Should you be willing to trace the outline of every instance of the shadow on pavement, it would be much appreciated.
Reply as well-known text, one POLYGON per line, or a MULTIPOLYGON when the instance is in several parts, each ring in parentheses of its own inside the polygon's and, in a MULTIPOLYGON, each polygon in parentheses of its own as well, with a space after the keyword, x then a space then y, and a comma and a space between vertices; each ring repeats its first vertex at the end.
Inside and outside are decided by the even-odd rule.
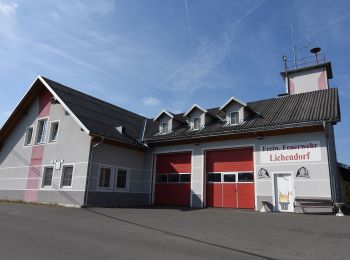
MULTIPOLYGON (((199 243, 223 249, 232 251, 236 253, 239 253, 247 255, 264 259, 276 259, 270 257, 250 252, 238 249, 225 246, 211 242, 193 238, 189 236, 178 234, 168 231, 157 228, 156 227, 148 226, 134 222, 120 218, 113 216, 100 212, 95 209, 91 208, 84 208, 85 210, 89 212, 106 218, 111 219, 125 223, 143 228, 154 231, 160 232, 164 234, 193 241, 199 243)), ((178 208, 172 208, 172 207, 169 209, 180 209, 178 208)))

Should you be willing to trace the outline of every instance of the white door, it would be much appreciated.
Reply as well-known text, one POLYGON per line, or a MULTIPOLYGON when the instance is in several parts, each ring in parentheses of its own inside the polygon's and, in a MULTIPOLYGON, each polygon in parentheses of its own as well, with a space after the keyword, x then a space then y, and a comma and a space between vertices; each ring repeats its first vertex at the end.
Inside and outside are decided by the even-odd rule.
POLYGON ((294 212, 294 202, 293 193, 292 178, 291 174, 275 174, 275 209, 276 211, 287 212, 294 212))

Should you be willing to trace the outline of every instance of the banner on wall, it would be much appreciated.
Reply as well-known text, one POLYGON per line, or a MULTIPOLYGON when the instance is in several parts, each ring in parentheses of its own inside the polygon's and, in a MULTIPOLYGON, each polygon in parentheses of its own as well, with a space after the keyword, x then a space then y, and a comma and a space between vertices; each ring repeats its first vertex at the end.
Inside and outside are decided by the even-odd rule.
POLYGON ((321 149, 319 141, 308 141, 310 142, 290 143, 271 144, 265 145, 261 145, 260 154, 260 160, 262 164, 288 163, 313 162, 321 161, 321 149))

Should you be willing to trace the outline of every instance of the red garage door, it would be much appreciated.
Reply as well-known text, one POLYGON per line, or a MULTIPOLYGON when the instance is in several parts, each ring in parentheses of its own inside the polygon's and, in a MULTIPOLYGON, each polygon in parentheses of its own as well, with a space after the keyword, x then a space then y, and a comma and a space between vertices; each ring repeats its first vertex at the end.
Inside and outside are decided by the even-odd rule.
POLYGON ((155 196, 155 204, 158 205, 183 206, 190 206, 191 186, 191 153, 174 153, 170 154, 163 154, 157 155, 156 160, 156 173, 155 196))
POLYGON ((254 175, 253 148, 238 148, 236 149, 209 151, 207 152, 206 157, 207 184, 206 187, 206 205, 210 207, 239 208, 255 208, 254 183, 254 175))

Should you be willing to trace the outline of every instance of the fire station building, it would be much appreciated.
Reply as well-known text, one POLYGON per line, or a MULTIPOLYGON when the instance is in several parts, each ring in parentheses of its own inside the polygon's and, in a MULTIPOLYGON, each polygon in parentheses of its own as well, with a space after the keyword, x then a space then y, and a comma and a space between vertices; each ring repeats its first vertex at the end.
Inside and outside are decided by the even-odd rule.
POLYGON ((245 102, 233 96, 216 108, 205 108, 196 104, 178 115, 164 109, 152 120, 40 76, 36 79, 0 131, 0 199, 79 206, 141 206, 160 205, 169 206, 233 208, 259 210, 263 207, 270 211, 301 212, 308 209, 304 205, 315 205, 308 210, 326 210, 332 202, 344 200, 337 162, 333 127, 341 120, 337 88, 329 88, 329 81, 332 77, 331 62, 316 62, 311 65, 289 69, 281 73, 285 83, 286 93, 269 99, 245 102))

